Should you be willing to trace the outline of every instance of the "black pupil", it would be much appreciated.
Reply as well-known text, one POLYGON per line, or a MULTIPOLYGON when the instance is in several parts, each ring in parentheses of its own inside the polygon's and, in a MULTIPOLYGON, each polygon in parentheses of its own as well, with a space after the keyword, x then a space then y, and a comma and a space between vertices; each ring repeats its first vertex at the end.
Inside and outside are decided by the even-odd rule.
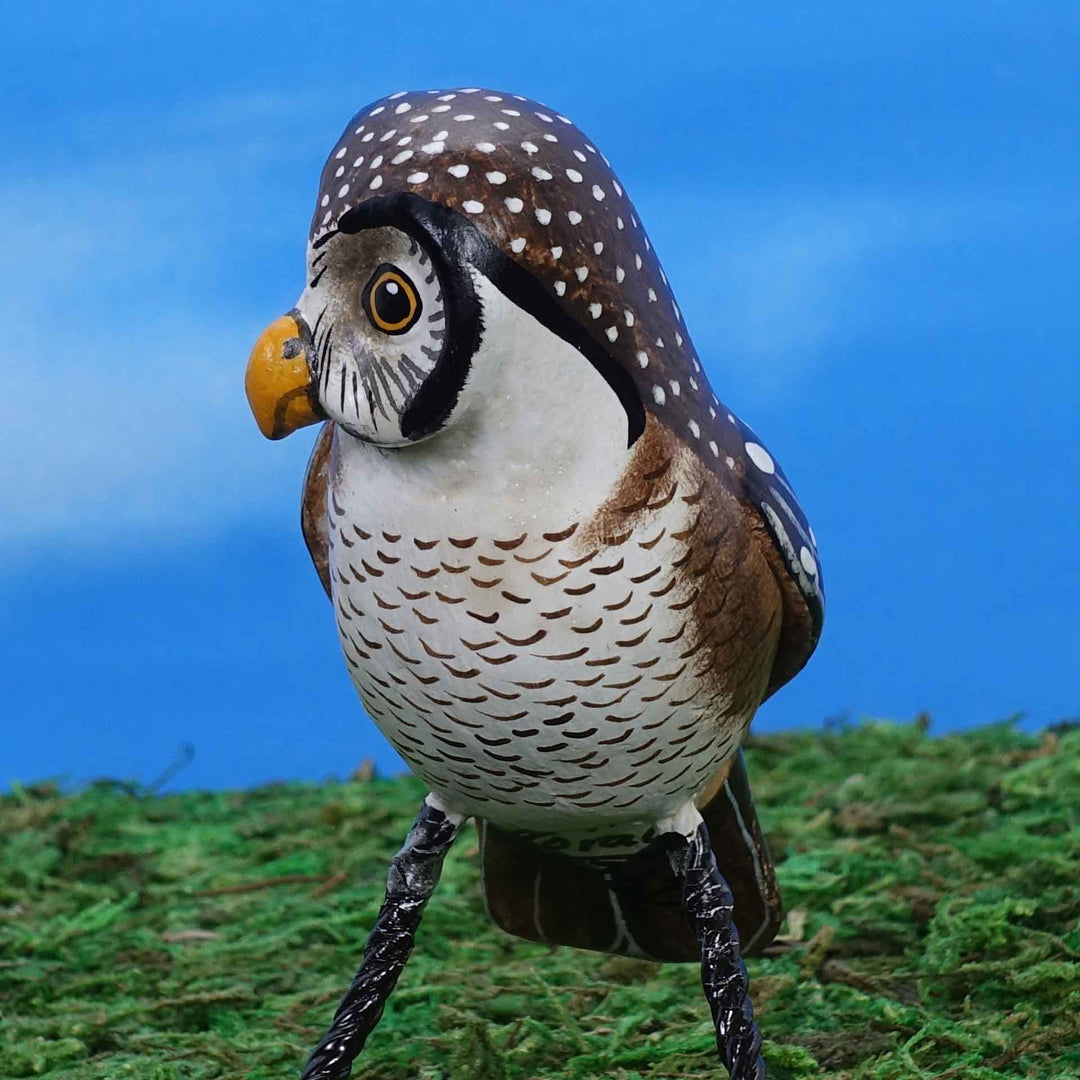
POLYGON ((387 324, 396 325, 407 320, 411 313, 411 304, 406 289, 398 282, 391 279, 384 279, 376 288, 374 298, 374 308, 380 319, 387 324))

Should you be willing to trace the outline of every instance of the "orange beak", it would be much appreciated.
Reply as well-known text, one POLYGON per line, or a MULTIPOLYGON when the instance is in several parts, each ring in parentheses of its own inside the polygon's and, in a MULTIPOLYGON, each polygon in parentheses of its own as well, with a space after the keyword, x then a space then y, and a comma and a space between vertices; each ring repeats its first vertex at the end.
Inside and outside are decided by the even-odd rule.
POLYGON ((308 353, 300 323, 290 314, 276 320, 262 332, 250 354, 245 377, 245 388, 249 404, 260 431, 269 439, 280 439, 301 428, 326 418, 316 399, 307 357, 308 353))

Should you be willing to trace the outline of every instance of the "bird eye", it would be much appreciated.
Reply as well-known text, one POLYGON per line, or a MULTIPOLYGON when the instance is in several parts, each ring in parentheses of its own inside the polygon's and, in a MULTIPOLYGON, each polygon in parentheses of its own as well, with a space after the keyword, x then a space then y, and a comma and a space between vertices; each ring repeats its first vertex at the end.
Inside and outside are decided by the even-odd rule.
POLYGON ((418 319, 422 307, 419 295, 408 275, 398 268, 388 264, 382 264, 375 271, 365 287, 362 297, 364 308, 374 326, 387 334, 401 334, 410 329, 418 319))

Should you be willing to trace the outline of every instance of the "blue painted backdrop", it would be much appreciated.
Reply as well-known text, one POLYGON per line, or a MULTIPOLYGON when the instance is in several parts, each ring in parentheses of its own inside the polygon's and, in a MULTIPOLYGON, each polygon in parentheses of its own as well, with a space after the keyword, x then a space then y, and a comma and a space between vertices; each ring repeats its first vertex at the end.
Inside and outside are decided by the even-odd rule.
POLYGON ((355 701, 297 526, 297 498, 310 432, 271 446, 257 434, 242 395, 243 362, 258 330, 291 305, 301 286, 305 235, 322 160, 352 112, 374 97, 402 87, 485 85, 534 96, 571 115, 611 157, 652 234, 717 392, 762 433, 794 481, 820 539, 831 600, 822 645, 807 671, 760 713, 761 729, 817 724, 829 716, 933 714, 937 731, 1026 712, 1034 725, 1080 712, 1079 311, 1080 9, 1075 3, 924 3, 777 5, 772 13, 735 3, 318 3, 272 2, 158 6, 104 2, 4 5, 5 62, 0 71, 3 400, 0 431, 0 785, 49 775, 154 777, 187 741, 199 756, 178 782, 206 787, 346 773, 366 756, 388 771, 399 766, 355 701))

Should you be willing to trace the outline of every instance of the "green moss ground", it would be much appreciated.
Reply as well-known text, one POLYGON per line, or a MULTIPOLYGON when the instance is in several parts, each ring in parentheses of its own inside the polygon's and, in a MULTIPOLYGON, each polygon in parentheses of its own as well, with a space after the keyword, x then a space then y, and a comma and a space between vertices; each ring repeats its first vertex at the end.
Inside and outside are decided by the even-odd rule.
MULTIPOLYGON (((749 964, 771 1078, 1080 1078, 1080 730, 1025 736, 1004 725, 941 738, 929 738, 920 725, 869 724, 855 728, 753 739, 748 755, 758 805, 779 866, 792 947, 749 964)), ((49 783, 23 787, 0 799, 0 1077, 293 1079, 349 980, 381 899, 383 875, 423 796, 414 779, 311 785, 274 785, 251 791, 148 796, 108 783, 66 796, 49 783)), ((419 934, 417 950, 354 1076, 374 1080, 718 1077, 707 1014, 694 965, 658 966, 518 942, 488 924, 480 895, 476 835, 470 828, 453 851, 419 934)))

